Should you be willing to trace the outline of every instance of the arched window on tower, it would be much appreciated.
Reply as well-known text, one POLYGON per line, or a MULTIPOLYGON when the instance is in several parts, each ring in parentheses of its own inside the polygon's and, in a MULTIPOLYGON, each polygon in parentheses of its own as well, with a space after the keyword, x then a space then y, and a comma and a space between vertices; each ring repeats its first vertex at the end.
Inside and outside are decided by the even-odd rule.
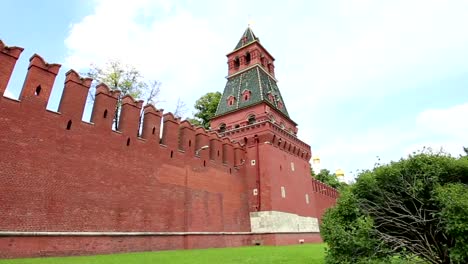
POLYGON ((247 90, 245 90, 242 92, 242 96, 244 101, 248 101, 249 100, 251 95, 251 91, 247 90))
POLYGON ((238 57, 237 56, 234 60, 234 66, 235 68, 239 68, 240 64, 240 61, 238 57))
POLYGON ((219 128, 219 132, 222 133, 226 131, 226 124, 222 123, 223 124, 220 124, 219 128))
POLYGON ((273 63, 269 62, 271 63, 268 63, 268 72, 271 74, 273 74, 273 63))
POLYGON ((273 103, 275 98, 271 91, 269 92, 268 93, 268 100, 273 103))
POLYGON ((231 96, 228 97, 227 102, 228 106, 233 106, 235 103, 235 97, 231 95, 231 96))
POLYGON ((247 52, 245 55, 245 61, 247 65, 250 64, 251 60, 251 56, 250 52, 247 52))
POLYGON ((278 109, 282 109, 283 108, 283 104, 281 100, 278 100, 277 105, 278 109))
POLYGON ((249 116, 248 119, 248 124, 250 125, 255 123, 256 121, 255 114, 254 116, 253 114, 249 116))

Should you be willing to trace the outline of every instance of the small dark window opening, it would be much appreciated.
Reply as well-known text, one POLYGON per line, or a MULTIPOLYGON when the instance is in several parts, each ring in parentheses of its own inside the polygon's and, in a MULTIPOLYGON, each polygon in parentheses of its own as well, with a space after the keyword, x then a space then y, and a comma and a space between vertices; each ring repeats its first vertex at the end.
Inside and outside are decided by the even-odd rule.
POLYGON ((221 124, 219 128, 219 132, 222 133, 226 131, 226 125, 225 124, 221 124))
POLYGON ((128 138, 127 141, 126 145, 129 146, 130 144, 130 138, 128 138))
POLYGON ((191 146, 191 140, 189 140, 188 145, 190 148, 191 146))
POLYGON ((173 151, 171 151, 170 156, 172 159, 173 157, 173 151))
POLYGON ((69 130, 70 130, 72 125, 72 121, 70 119, 67 124, 67 125, 66 129, 69 130))
POLYGON ((37 87, 35 91, 35 96, 39 96, 39 95, 41 91, 41 86, 40 85, 38 86, 37 87))
POLYGON ((228 99, 228 105, 230 106, 234 105, 235 101, 235 97, 234 96, 230 96, 228 99))
POLYGON ((239 128, 240 126, 241 125, 237 124, 236 123, 235 128, 239 128))
POLYGON ((236 58, 234 61, 234 66, 235 68, 239 68, 240 64, 240 62, 239 58, 236 58))
POLYGON ((246 137, 244 137, 244 145, 246 145, 248 141, 246 137))
POLYGON ((232 170, 233 169, 229 168, 229 173, 232 174, 232 170))
POLYGON ((107 113, 108 113, 107 109, 104 111, 103 118, 107 118, 107 113))
POLYGON ((204 159, 203 164, 203 166, 206 167, 206 161, 204 159))
POLYGON ((249 126, 250 124, 254 124, 256 120, 254 115, 250 115, 252 116, 249 116, 248 121, 249 126))
POLYGON ((246 64, 250 64, 251 60, 251 55, 248 51, 245 57, 246 61, 246 64))
POLYGON ((247 101, 249 99, 248 94, 245 94, 244 96, 244 100, 247 101))
POLYGON ((220 151, 218 149, 217 154, 218 158, 220 155, 220 151))
POLYGON ((155 127, 153 127, 152 132, 153 136, 155 133, 155 127))

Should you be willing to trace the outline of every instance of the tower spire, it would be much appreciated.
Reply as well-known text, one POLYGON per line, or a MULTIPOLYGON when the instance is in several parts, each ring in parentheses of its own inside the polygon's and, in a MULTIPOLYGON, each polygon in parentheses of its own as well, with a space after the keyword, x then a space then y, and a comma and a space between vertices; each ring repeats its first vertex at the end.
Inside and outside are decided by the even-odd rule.
POLYGON ((289 115, 277 84, 274 69, 274 58, 260 43, 259 39, 253 32, 249 24, 240 39, 235 49, 227 55, 228 59, 228 80, 222 97, 217 108, 216 117, 218 119, 232 113, 247 109, 263 104, 274 110, 281 116, 280 120, 288 120, 289 126, 285 123, 284 127, 293 133, 296 131, 296 123, 290 119, 289 115))

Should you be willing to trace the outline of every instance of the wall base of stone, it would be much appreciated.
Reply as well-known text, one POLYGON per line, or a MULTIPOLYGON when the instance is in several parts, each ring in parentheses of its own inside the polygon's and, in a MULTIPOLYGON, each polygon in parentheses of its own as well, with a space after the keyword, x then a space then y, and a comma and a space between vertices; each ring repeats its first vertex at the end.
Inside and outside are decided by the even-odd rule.
POLYGON ((154 235, 132 236, 0 236, 0 258, 24 258, 35 257, 68 256, 122 253, 182 249, 210 248, 233 247, 259 245, 286 245, 306 243, 318 243, 322 242, 321 238, 319 233, 283 233, 279 234, 225 234, 217 235, 213 234, 207 235, 174 235, 168 236, 154 235))

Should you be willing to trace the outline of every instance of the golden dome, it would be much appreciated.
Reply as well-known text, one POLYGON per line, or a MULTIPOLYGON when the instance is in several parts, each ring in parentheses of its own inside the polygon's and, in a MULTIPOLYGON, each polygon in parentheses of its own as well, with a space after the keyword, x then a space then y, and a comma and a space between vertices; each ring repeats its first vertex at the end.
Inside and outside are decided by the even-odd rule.
POLYGON ((312 159, 313 163, 315 164, 320 163, 320 157, 318 156, 314 156, 312 159))
POLYGON ((337 177, 344 177, 345 174, 343 170, 341 169, 337 169, 335 173, 337 177))

